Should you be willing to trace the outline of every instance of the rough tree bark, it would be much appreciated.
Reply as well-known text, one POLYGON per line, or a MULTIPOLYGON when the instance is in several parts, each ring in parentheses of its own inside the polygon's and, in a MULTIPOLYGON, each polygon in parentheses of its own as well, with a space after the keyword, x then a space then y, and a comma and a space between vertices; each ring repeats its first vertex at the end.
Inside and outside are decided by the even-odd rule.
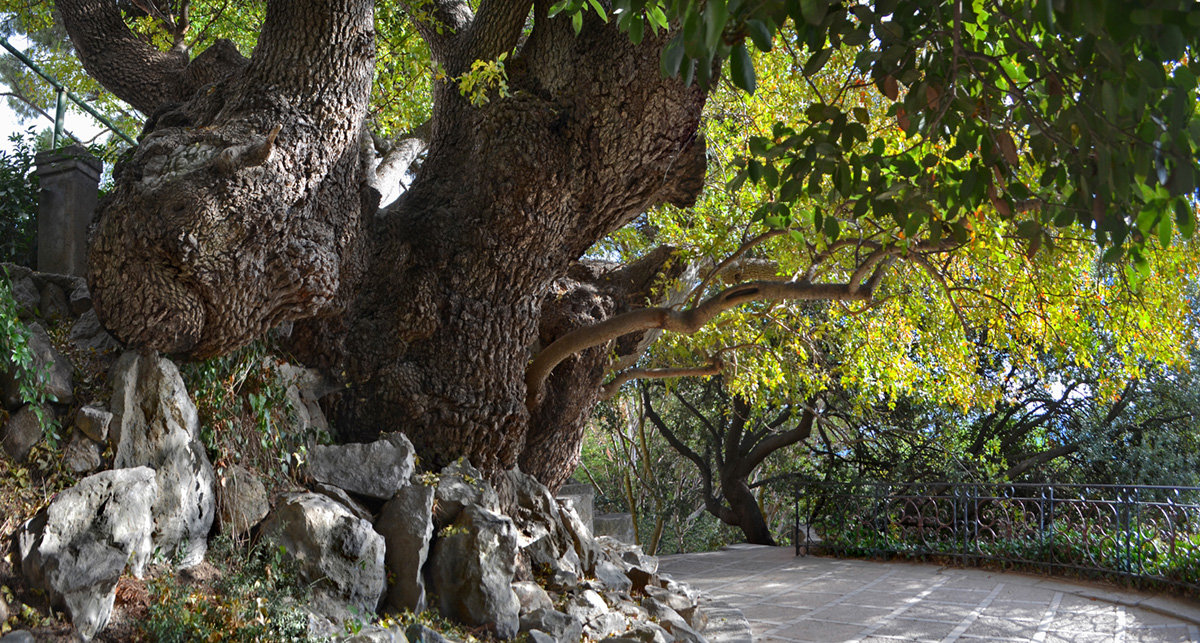
POLYGON ((548 19, 546 1, 483 0, 474 16, 464 2, 437 0, 431 13, 443 25, 417 24, 450 81, 436 83, 426 159, 418 176, 399 201, 376 213, 378 193, 368 187, 360 142, 372 68, 372 6, 368 0, 270 0, 259 43, 248 64, 225 49, 189 62, 181 52, 156 54, 127 32, 113 0, 58 0, 60 12, 89 74, 150 116, 138 149, 115 170, 116 190, 102 206, 90 257, 93 298, 105 327, 126 343, 193 358, 233 350, 283 321, 312 319, 296 331, 297 348, 332 372, 344 373, 347 389, 334 404, 337 424, 344 439, 365 439, 385 430, 405 430, 430 466, 465 456, 485 470, 497 471, 523 461, 548 483, 560 483, 573 465, 583 420, 598 395, 605 344, 558 365, 542 398, 527 406, 524 372, 534 349, 577 326, 629 308, 646 279, 611 279, 588 294, 565 295, 586 283, 567 274, 592 243, 657 203, 690 204, 702 185, 706 157, 697 132, 704 91, 660 76, 658 60, 665 34, 638 44, 590 14, 576 36, 566 18, 548 19), (460 95, 452 78, 507 51, 509 93, 476 108, 460 95), (590 296, 598 305, 573 309, 590 296), (532 11, 532 32, 521 35, 532 11))

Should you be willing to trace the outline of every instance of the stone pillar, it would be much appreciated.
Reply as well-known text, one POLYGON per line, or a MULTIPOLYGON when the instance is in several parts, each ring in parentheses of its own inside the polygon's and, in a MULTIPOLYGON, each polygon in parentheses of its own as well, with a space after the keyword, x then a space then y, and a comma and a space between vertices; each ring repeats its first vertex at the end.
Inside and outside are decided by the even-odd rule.
POLYGON ((73 145, 61 149, 37 153, 36 160, 40 187, 37 238, 37 271, 82 276, 86 276, 87 234, 97 202, 99 181, 102 163, 81 146, 73 145))

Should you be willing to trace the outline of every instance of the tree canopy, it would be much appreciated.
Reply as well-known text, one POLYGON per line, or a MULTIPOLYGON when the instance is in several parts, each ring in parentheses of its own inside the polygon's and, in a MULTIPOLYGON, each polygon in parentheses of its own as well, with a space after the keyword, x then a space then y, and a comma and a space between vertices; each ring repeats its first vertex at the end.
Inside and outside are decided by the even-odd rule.
POLYGON ((104 323, 123 341, 193 358, 224 353, 282 322, 299 321, 298 352, 346 380, 342 419, 351 437, 394 420, 417 424, 417 446, 440 460, 465 454, 486 468, 553 462, 542 477, 558 481, 578 456, 581 427, 597 397, 633 379, 724 371, 736 394, 801 399, 832 386, 853 390, 864 405, 919 389, 965 405, 1004 396, 986 370, 1037 368, 1043 355, 1104 370, 1097 383, 1115 388, 1153 361, 1180 361, 1194 340, 1187 286, 1196 279, 1195 222, 1200 121, 1196 113, 1200 17, 1184 2, 1122 3, 902 0, 868 2, 677 0, 266 2, 61 0, 55 3, 3 2, 9 30, 44 35, 63 19, 79 61, 41 35, 31 39, 36 54, 74 78, 82 67, 147 118, 141 144, 122 161, 93 242, 92 285, 104 323), (991 364, 983 345, 1003 351, 1005 364, 991 364))

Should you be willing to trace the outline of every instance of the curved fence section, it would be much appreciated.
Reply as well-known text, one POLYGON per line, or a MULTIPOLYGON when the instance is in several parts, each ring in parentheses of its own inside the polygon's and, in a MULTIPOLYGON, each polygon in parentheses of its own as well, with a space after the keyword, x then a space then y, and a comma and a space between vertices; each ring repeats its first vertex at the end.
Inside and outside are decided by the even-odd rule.
POLYGON ((1121 578, 1140 584, 1165 584, 1192 592, 1200 592, 1200 488, 1154 486, 926 483, 916 484, 795 482, 791 487, 795 503, 794 539, 797 555, 814 550, 849 556, 895 555, 959 560, 964 565, 988 563, 1121 578))

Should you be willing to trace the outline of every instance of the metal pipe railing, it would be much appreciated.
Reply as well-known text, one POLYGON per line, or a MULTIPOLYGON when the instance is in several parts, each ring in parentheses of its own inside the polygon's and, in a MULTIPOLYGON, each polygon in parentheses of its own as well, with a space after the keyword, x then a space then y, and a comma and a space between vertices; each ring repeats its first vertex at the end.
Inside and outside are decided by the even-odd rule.
POLYGON ((1168 585, 1200 593, 1200 488, 1151 485, 924 483, 838 483, 794 481, 790 486, 795 514, 793 533, 798 540, 806 528, 820 536, 819 550, 838 555, 883 555, 956 560, 965 565, 992 563, 1113 577, 1136 583, 1168 585), (799 522, 807 509, 808 525, 799 522))
POLYGON ((118 126, 105 116, 97 111, 61 84, 58 80, 48 73, 18 49, 10 44, 6 38, 0 38, 0 45, 33 71, 52 85, 57 91, 55 117, 55 123, 52 147, 57 148, 63 130, 66 106, 66 99, 70 100, 109 129, 131 145, 137 145, 136 140, 124 133, 118 126))

